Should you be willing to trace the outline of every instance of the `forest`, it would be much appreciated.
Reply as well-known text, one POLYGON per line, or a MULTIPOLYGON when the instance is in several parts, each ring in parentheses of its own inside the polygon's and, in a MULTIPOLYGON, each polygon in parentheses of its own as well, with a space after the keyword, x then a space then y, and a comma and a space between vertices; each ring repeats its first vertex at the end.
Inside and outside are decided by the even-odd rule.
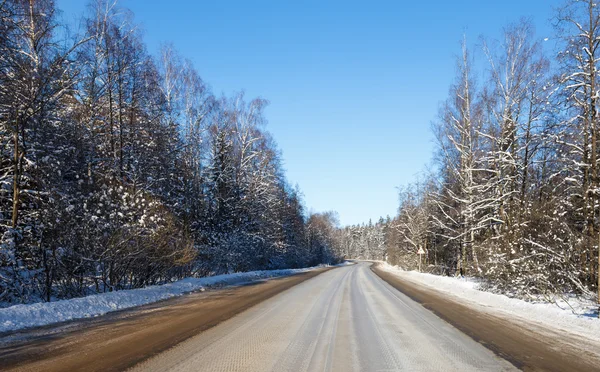
POLYGON ((1 0, 0 5, 0 302, 3 306, 76 297, 90 294, 164 283, 187 277, 263 269, 302 267, 337 261, 332 248, 333 220, 325 214, 307 215, 299 189, 287 183, 279 149, 265 128, 265 108, 269 102, 261 98, 247 99, 242 92, 229 97, 216 97, 191 63, 166 43, 156 57, 149 53, 131 12, 108 0, 92 0, 77 32, 60 22, 54 0, 1 0))
POLYGON ((523 296, 568 293, 592 296, 599 288, 600 196, 600 120, 599 116, 600 9, 592 0, 567 0, 551 20, 556 32, 550 39, 537 36, 531 19, 522 19, 504 27, 498 40, 481 37, 475 44, 464 40, 457 52, 455 77, 431 127, 436 140, 432 163, 417 181, 400 189, 398 214, 372 223, 340 227, 335 212, 308 213, 300 189, 287 181, 280 150, 266 129, 267 100, 238 94, 217 97, 192 64, 170 44, 163 44, 156 56, 149 53, 132 13, 110 0, 91 0, 76 32, 60 21, 54 0, 1 0, 0 5, 0 302, 2 306, 60 299, 171 282, 178 279, 252 270, 304 267, 349 258, 383 260, 406 269, 421 269, 441 275, 463 275, 483 278, 492 290, 523 296))
POLYGON ((600 235, 600 126, 599 110, 600 7, 592 0, 568 0, 556 12, 552 22, 556 32, 553 38, 537 38, 531 20, 525 19, 505 26, 498 41, 483 37, 471 48, 465 39, 458 53, 455 78, 432 126, 436 140, 433 165, 415 182, 400 189, 398 215, 374 224, 347 227, 337 231, 338 251, 347 257, 382 259, 406 269, 416 269, 419 261, 418 250, 423 249, 424 270, 437 274, 473 276, 483 278, 492 290, 523 296, 570 293, 593 296, 598 287, 598 254, 600 235))

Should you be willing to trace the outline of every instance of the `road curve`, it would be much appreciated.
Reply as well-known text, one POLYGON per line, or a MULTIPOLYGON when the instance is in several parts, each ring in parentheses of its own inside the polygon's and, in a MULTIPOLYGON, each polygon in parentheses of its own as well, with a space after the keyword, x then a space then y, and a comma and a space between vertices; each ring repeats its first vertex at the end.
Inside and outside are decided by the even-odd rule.
POLYGON ((162 353, 135 366, 133 370, 148 371, 400 371, 512 371, 515 367, 439 318, 389 285, 372 273, 367 262, 326 272, 300 284, 162 353))

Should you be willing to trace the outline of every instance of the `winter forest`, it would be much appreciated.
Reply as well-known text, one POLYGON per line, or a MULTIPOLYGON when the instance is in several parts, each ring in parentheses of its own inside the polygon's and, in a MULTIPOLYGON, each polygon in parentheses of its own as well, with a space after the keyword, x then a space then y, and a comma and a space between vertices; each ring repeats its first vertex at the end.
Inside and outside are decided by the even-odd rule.
POLYGON ((278 148, 265 129, 264 109, 268 102, 262 99, 247 99, 242 93, 231 97, 215 97, 191 64, 172 47, 166 44, 157 56, 150 56, 131 13, 108 0, 92 0, 77 32, 58 22, 58 10, 53 0, 1 0, 0 9, 0 301, 3 305, 60 299, 167 282, 186 277, 262 269, 301 267, 337 261, 331 250, 334 221, 325 214, 306 216, 299 190, 286 183, 278 148))
POLYGON ((265 128, 267 100, 246 98, 243 93, 217 97, 187 59, 166 43, 156 55, 149 54, 132 13, 109 0, 92 0, 77 30, 60 22, 54 0, 0 0, 0 302, 1 306, 61 299, 170 282, 178 279, 252 270, 303 267, 349 258, 383 260, 406 269, 417 269, 422 248, 422 270, 443 275, 480 276, 493 290, 522 296, 558 293, 589 295, 598 290, 600 226, 600 120, 599 116, 600 9, 592 0, 568 0, 554 15, 555 37, 539 39, 530 20, 524 19, 506 26, 499 40, 464 41, 457 52, 456 76, 432 126, 437 143, 432 165, 417 182, 400 188, 398 215, 359 226, 339 227, 335 212, 307 213, 300 190, 286 182, 280 150, 265 128))
POLYGON ((401 189, 398 215, 390 220, 364 226, 347 227, 339 232, 340 250, 346 256, 381 259, 408 269, 416 269, 419 261, 417 250, 423 249, 424 270, 438 274, 479 276, 486 280, 491 289, 523 296, 559 293, 593 294, 598 284, 598 247, 600 236, 600 127, 599 116, 600 7, 592 0, 568 0, 554 15, 555 36, 550 40, 537 38, 529 19, 507 25, 500 40, 480 39, 472 49, 465 40, 458 54, 455 79, 432 127, 436 140, 435 165, 418 181, 401 189))

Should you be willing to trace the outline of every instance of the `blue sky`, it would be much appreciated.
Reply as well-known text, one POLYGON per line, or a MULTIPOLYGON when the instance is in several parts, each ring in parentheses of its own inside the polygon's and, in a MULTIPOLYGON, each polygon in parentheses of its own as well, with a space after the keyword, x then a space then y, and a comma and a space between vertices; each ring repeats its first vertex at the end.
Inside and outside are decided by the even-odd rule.
MULTIPOLYGON (((533 19, 540 37, 553 37, 553 32, 549 22, 554 8, 563 4, 564 0, 515 0, 493 1, 472 0, 388 1, 220 1, 174 0, 170 1, 122 0, 119 4, 133 10, 136 21, 142 25, 149 51, 154 54, 162 42, 172 42, 182 55, 192 60, 203 78, 217 94, 230 94, 244 89, 248 97, 260 96, 271 101, 267 110, 268 128, 281 148, 289 182, 299 184, 307 206, 315 211, 337 210, 343 225, 377 220, 379 216, 394 215, 398 207, 397 187, 412 182, 430 161, 434 147, 430 127, 454 77, 455 56, 460 50, 460 41, 465 33, 470 44, 477 45, 480 34, 493 39, 498 36, 503 26, 524 16, 533 19)), ((84 12, 85 0, 56 0, 66 19, 70 19, 84 12)))

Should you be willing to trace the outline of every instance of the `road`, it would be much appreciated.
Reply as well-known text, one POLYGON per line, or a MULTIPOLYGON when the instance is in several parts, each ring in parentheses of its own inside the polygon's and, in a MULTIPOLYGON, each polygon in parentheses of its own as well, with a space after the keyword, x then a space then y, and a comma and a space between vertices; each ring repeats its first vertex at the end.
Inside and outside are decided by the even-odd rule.
POLYGON ((73 321, 1 335, 0 336, 0 371, 55 372, 72 371, 99 372, 122 371, 152 356, 160 353, 252 307, 332 268, 321 268, 290 276, 263 281, 257 281, 244 285, 207 290, 139 307, 107 314, 103 316, 73 321))
POLYGON ((172 348, 135 366, 132 370, 143 371, 407 371, 506 371, 515 370, 514 366, 438 317, 386 283, 371 271, 367 262, 325 272, 299 284, 207 330, 192 337, 172 348))

